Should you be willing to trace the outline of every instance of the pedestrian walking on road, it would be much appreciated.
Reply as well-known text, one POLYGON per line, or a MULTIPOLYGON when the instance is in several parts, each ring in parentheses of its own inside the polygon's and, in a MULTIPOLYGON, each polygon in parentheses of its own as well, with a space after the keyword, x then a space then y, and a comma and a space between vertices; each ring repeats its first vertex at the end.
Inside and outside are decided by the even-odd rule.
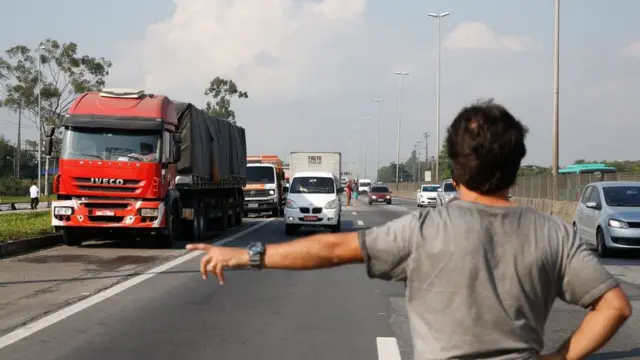
POLYGON ((349 180, 346 185, 345 188, 346 206, 349 207, 351 202, 352 192, 352 184, 351 180, 349 180))
POLYGON ((203 279, 211 272, 224 285, 224 269, 249 267, 297 270, 319 269, 354 263, 364 263, 369 277, 386 280, 407 281, 407 304, 411 327, 415 359, 584 359, 607 343, 632 313, 630 302, 617 281, 582 243, 571 227, 558 218, 509 201, 509 189, 514 184, 522 159, 526 156, 525 138, 527 129, 500 105, 487 100, 462 109, 448 129, 446 140, 447 154, 451 162, 454 184, 459 191, 459 198, 434 209, 418 210, 380 226, 353 232, 314 235, 283 243, 264 244, 260 242, 251 243, 247 248, 220 247, 207 244, 187 245, 188 250, 204 250, 200 265, 203 279), (558 299, 587 309, 585 318, 578 328, 557 350, 546 355, 540 355, 544 347, 544 327, 554 302, 558 299))
POLYGON ((353 182, 352 186, 353 186, 354 205, 355 206, 357 205, 357 201, 359 196, 359 190, 358 183, 357 179, 353 182))
POLYGON ((39 189, 35 181, 34 181, 31 186, 29 190, 31 202, 30 200, 30 206, 31 210, 36 210, 39 204, 39 189))

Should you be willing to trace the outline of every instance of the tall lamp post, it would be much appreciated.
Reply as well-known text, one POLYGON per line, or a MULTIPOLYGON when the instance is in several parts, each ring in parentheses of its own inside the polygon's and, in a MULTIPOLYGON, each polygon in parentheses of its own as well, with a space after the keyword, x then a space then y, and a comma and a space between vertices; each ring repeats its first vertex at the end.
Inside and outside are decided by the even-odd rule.
POLYGON ((41 110, 41 52, 44 48, 44 45, 39 45, 37 52, 38 59, 37 88, 38 108, 37 113, 38 135, 37 151, 38 161, 38 173, 37 177, 39 193, 42 193, 41 175, 42 171, 42 163, 41 165, 42 155, 41 151, 42 149, 42 133, 41 110))
POLYGON ((398 126, 397 133, 396 166, 396 192, 399 192, 399 178, 400 174, 399 170, 400 160, 400 152, 401 130, 402 106, 402 100, 403 80, 404 76, 408 76, 410 72, 393 72, 400 77, 399 86, 399 92, 398 115, 398 126))
POLYGON ((435 174, 436 184, 439 180, 439 165, 440 141, 440 98, 441 86, 440 87, 441 65, 441 19, 451 14, 448 11, 443 13, 429 13, 428 16, 437 19, 438 28, 437 51, 437 74, 436 81, 437 95, 436 118, 436 138, 437 148, 436 155, 435 174))
POLYGON ((377 127, 376 134, 376 174, 375 178, 377 182, 379 180, 378 176, 378 172, 380 168, 379 163, 379 131, 380 119, 379 117, 380 103, 384 101, 384 99, 379 99, 377 98, 372 101, 376 102, 376 129, 377 127))
POLYGON ((555 0, 555 15, 554 38, 554 81, 553 90, 554 94, 553 101, 553 158, 552 162, 553 192, 553 201, 557 198, 558 190, 559 153, 559 48, 560 14, 560 0, 555 0))
POLYGON ((364 147, 364 168, 363 175, 366 180, 367 177, 367 149, 368 129, 368 122, 371 118, 368 116, 363 116, 362 119, 364 123, 365 128, 364 147))

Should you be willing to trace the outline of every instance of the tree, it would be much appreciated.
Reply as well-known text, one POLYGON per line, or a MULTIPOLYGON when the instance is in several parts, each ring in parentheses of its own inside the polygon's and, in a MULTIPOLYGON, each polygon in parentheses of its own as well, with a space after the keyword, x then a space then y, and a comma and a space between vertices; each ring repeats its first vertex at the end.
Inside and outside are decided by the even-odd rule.
POLYGON ((439 181, 452 178, 451 165, 450 160, 448 156, 447 149, 447 145, 445 141, 440 149, 438 163, 439 181))
POLYGON ((70 105, 78 94, 89 91, 95 91, 103 88, 111 66, 111 62, 103 58, 97 58, 86 55, 78 55, 78 45, 72 42, 62 44, 55 40, 47 39, 40 43, 38 49, 31 49, 24 45, 16 45, 5 51, 6 58, 0 58, 0 92, 4 93, 4 99, 0 102, 0 106, 15 111, 21 108, 26 118, 37 124, 38 104, 38 78, 40 74, 41 87, 40 91, 42 124, 40 130, 44 132, 47 126, 59 126, 70 105), (38 55, 40 59, 40 69, 38 69, 38 55))
POLYGON ((240 99, 244 98, 248 98, 248 93, 244 91, 239 90, 236 84, 233 80, 216 77, 210 83, 204 94, 213 98, 214 102, 208 101, 206 105, 206 110, 210 115, 227 120, 235 124, 235 111, 231 109, 231 98, 236 97, 240 99))

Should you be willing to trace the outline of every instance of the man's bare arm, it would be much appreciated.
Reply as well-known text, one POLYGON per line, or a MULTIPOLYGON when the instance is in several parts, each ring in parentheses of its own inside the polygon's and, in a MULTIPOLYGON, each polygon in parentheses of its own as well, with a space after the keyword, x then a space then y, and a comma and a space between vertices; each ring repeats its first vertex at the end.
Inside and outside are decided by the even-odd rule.
POLYGON ((364 260, 356 231, 347 233, 327 234, 318 234, 302 238, 289 242, 267 245, 264 260, 264 266, 267 268, 296 270, 315 269, 332 267, 352 263, 362 263, 364 260))
MULTIPOLYGON (((356 232, 349 233, 327 234, 314 235, 283 243, 266 245, 266 249, 263 264, 265 268, 297 270, 303 270, 333 267, 345 264, 365 262, 356 232)), ((225 268, 241 268, 250 266, 249 254, 245 248, 219 247, 206 244, 188 244, 187 249, 191 251, 204 251, 205 255, 201 258, 200 269, 202 275, 205 280, 208 273, 212 273, 219 279, 220 283, 224 284, 224 276, 223 272, 225 268)))
POLYGON ((632 311, 632 307, 627 297, 624 292, 619 286, 610 290, 592 304, 591 308, 576 331, 561 347, 557 352, 563 355, 566 360, 573 360, 584 359, 604 346, 615 334, 618 330, 631 315, 632 311))

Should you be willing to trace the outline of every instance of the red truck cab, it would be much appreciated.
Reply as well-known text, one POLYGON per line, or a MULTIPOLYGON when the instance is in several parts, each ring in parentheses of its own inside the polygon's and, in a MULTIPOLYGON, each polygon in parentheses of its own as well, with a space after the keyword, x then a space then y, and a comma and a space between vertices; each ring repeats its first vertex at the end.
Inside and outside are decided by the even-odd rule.
MULTIPOLYGON (((168 218, 173 218, 167 209, 179 195, 175 189, 176 163, 181 159, 180 136, 177 132, 178 120, 174 103, 167 96, 147 94, 140 90, 120 89, 106 89, 101 92, 89 92, 81 95, 74 101, 62 123, 59 172, 54 178, 53 191, 57 196, 57 200, 52 202, 52 225, 63 232, 64 242, 68 245, 78 245, 91 235, 119 232, 139 235, 145 233, 167 235, 168 218)), ((50 128, 46 135, 45 154, 52 154, 54 128, 50 128)))

